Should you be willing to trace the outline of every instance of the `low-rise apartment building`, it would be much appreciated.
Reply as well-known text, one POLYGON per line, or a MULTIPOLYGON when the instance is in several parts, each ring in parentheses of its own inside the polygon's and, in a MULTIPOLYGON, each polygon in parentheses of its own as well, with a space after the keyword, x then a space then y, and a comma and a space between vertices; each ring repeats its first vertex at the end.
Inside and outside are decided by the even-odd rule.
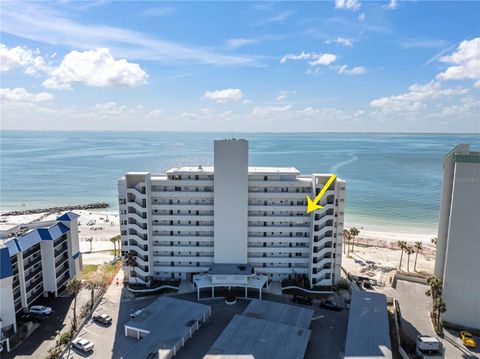
POLYGON ((35 300, 41 296, 58 295, 64 290, 68 280, 80 273, 82 265, 78 234, 78 215, 72 212, 66 212, 55 220, 15 226, 7 230, 0 231, 0 309, 1 329, 8 330, 12 329, 16 332, 16 316, 29 308, 35 300))
POLYGON ((206 272, 215 264, 250 264, 256 273, 267 275, 273 280, 279 280, 300 274, 307 276, 311 286, 331 286, 340 280, 345 191, 346 182, 337 178, 318 203, 324 207, 307 215, 307 196, 315 197, 330 178, 331 174, 318 174, 302 175, 295 167, 248 167, 248 141, 230 140, 215 141, 214 166, 201 166, 173 168, 161 174, 146 172, 128 173, 118 181, 120 218, 123 256, 130 252, 136 257, 137 267, 124 269, 130 274, 130 281, 147 282, 152 279, 178 278, 189 279, 194 275, 206 272))

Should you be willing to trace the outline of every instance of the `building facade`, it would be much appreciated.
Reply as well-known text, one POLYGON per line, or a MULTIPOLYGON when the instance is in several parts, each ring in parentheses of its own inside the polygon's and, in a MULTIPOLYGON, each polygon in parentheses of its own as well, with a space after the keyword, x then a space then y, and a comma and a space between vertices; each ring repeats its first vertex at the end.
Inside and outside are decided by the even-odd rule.
POLYGON ((435 266, 435 275, 443 280, 443 301, 445 302, 447 311, 442 315, 442 320, 451 325, 480 330, 480 209, 480 152, 471 152, 468 144, 462 144, 457 146, 443 158, 443 168, 444 172, 435 266))
POLYGON ((147 282, 151 279, 179 278, 190 279, 193 275, 207 272, 213 264, 250 264, 256 273, 267 275, 273 280, 279 280, 300 274, 306 275, 312 286, 331 286, 340 280, 345 191, 345 181, 337 178, 318 203, 324 207, 307 215, 307 194, 313 199, 330 178, 330 174, 303 175, 294 167, 248 167, 248 141, 231 139, 214 142, 214 167, 183 167, 170 169, 165 174, 154 174, 147 172, 128 173, 118 181, 120 217, 123 256, 130 252, 137 258, 137 266, 125 269, 130 275, 130 281, 147 282))
POLYGON ((16 332, 16 316, 26 310, 41 296, 58 295, 64 290, 68 280, 80 273, 82 265, 78 234, 78 215, 70 211, 58 217, 56 221, 40 222, 32 224, 20 225, 7 230, 0 231, 0 316, 2 327, 5 331, 12 329, 16 332))

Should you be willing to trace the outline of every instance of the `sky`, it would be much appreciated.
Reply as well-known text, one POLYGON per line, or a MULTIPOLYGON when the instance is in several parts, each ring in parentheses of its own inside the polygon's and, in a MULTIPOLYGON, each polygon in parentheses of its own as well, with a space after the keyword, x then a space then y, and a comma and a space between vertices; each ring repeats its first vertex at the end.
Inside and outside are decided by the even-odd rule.
POLYGON ((58 130, 286 132, 332 131, 349 132, 480 132, 480 1, 383 1, 340 0, 317 2, 129 2, 97 1, 23 2, 2 0, 0 16, 1 103, 0 124, 2 130, 58 130))

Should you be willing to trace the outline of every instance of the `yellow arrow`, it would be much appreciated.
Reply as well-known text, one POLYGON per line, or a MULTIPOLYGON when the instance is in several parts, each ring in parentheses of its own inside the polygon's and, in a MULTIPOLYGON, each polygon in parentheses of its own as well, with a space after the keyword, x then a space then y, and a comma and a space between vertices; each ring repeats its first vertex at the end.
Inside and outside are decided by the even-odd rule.
POLYGON ((309 213, 318 209, 323 208, 323 206, 319 205, 318 204, 318 203, 322 197, 336 178, 336 174, 333 174, 326 183, 321 190, 314 200, 312 202, 312 200, 307 194, 307 211, 305 212, 309 213))

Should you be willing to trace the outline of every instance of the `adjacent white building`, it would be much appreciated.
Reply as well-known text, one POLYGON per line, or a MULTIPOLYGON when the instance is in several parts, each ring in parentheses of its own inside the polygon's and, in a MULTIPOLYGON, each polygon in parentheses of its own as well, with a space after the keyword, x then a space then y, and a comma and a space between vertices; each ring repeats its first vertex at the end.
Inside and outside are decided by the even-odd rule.
POLYGON ((56 220, 19 225, 9 229, 0 231, 0 317, 1 329, 5 332, 11 330, 16 331, 16 316, 29 308, 35 300, 41 296, 58 295, 63 291, 68 280, 80 273, 82 265, 81 254, 79 250, 78 227, 78 215, 72 212, 68 212, 60 216, 56 220))
POLYGON ((318 203, 324 207, 307 215, 306 195, 314 198, 330 177, 330 173, 303 175, 294 167, 248 167, 248 141, 232 139, 214 142, 214 167, 201 166, 172 168, 165 173, 135 172, 128 173, 118 181, 120 217, 123 254, 131 253, 136 256, 138 267, 124 269, 130 274, 130 281, 147 282, 152 278, 159 279, 172 278, 191 279, 196 274, 204 273, 219 265, 249 265, 255 273, 269 276, 273 280, 280 280, 298 274, 306 274, 312 286, 332 286, 340 279, 345 191, 345 181, 337 178, 318 203))
POLYGON ((447 311, 442 315, 442 319, 450 325, 480 330, 480 152, 471 152, 468 144, 459 144, 444 157, 443 164, 444 173, 438 234, 437 249, 435 265, 435 275, 443 280, 443 297, 447 311))

